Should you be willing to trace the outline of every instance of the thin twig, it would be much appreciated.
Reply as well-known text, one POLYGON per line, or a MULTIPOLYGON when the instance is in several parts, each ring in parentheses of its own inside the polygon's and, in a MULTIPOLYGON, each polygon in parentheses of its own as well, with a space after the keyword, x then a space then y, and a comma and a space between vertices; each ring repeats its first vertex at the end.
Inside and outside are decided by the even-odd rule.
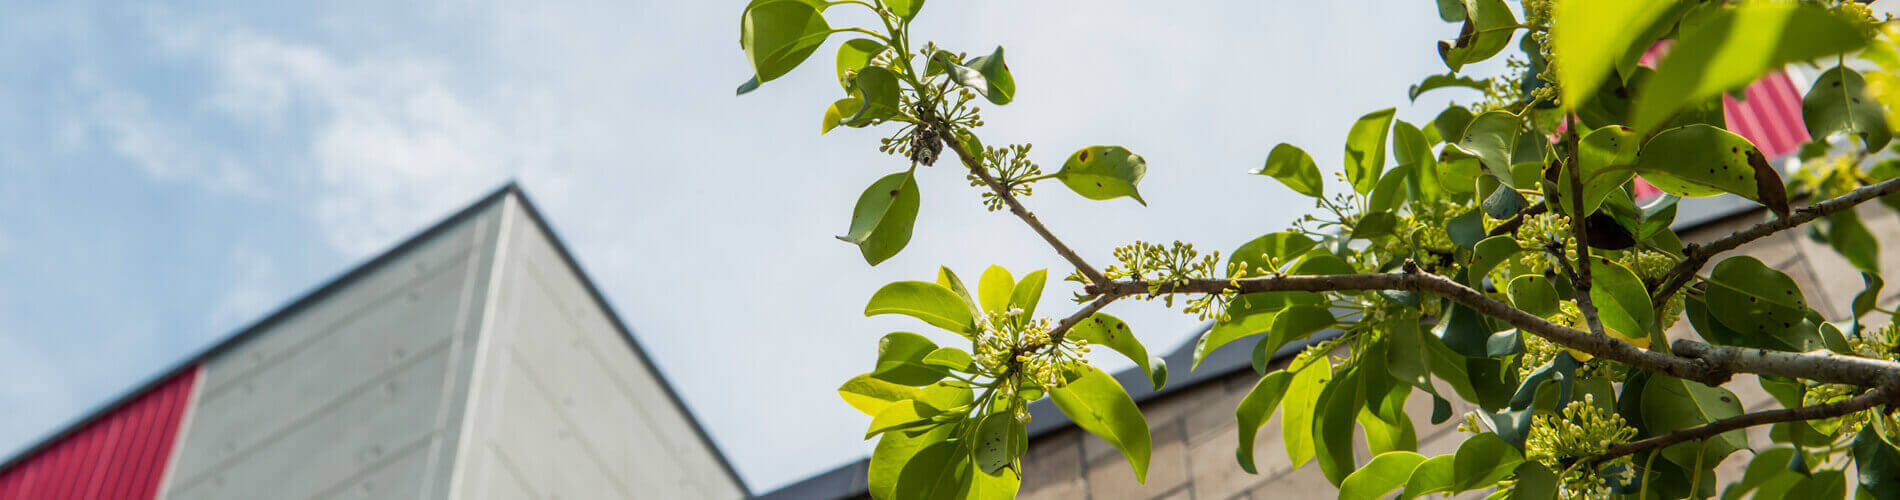
POLYGON ((1647 450, 1658 449, 1688 441, 1711 438, 1723 433, 1749 427, 1786 422, 1832 418, 1854 413, 1885 403, 1893 402, 1897 394, 1892 384, 1876 387, 1864 393, 1842 401, 1827 404, 1788 409, 1779 409, 1745 414, 1645 439, 1611 447, 1601 454, 1589 458, 1594 464, 1647 450))
POLYGON ((1116 295, 1109 295, 1100 297, 1071 315, 1061 320, 1048 332, 1051 339, 1049 345, 1053 346, 1061 343, 1066 333, 1079 323, 1121 297, 1116 295))
POLYGON ((1851 208, 1881 196, 1900 191, 1900 177, 1859 188, 1840 196, 1826 200, 1795 210, 1791 216, 1761 223, 1704 245, 1689 245, 1684 252, 1686 258, 1667 273, 1653 299, 1652 308, 1661 309, 1672 295, 1680 290, 1714 256, 1781 231, 1797 227, 1822 217, 1851 208))
MULTIPOLYGON (((1586 223, 1588 216, 1583 210, 1584 193, 1581 180, 1581 166, 1579 161, 1577 124, 1574 115, 1566 115, 1571 122, 1565 135, 1570 150, 1564 164, 1570 171, 1568 178, 1571 206, 1571 224, 1576 244, 1576 275, 1572 277, 1572 286, 1576 303, 1591 333, 1600 336, 1604 336, 1604 328, 1591 296, 1592 282, 1589 241, 1586 223)), ((1563 256, 1560 252, 1556 259, 1562 262, 1563 256)))
MULTIPOLYGON (((1008 187, 990 175, 978 156, 965 148, 963 144, 954 138, 946 138, 945 142, 952 151, 956 153, 963 164, 995 193, 1009 208, 1011 212, 1022 220, 1041 237, 1060 255, 1067 260, 1092 283, 1104 283, 1109 280, 1099 271, 1095 269, 1059 239, 1016 199, 1008 187)), ((941 122, 932 125, 939 130, 947 131, 952 130, 947 124, 941 122)))

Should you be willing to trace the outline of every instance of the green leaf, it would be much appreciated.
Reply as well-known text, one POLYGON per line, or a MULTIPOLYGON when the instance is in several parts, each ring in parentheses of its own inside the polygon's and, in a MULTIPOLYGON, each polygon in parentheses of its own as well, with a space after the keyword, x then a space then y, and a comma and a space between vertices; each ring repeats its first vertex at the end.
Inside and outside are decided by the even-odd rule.
MULTIPOLYGON (((1858 470, 1857 478, 1858 484, 1872 492, 1874 498, 1881 500, 1891 500, 1900 499, 1900 451, 1878 435, 1872 425, 1863 427, 1857 434, 1852 445, 1853 458, 1858 470)), ((1753 472, 1753 463, 1749 469, 1753 472)))
POLYGON ((736 88, 735 95, 743 95, 755 90, 761 85, 757 76, 753 76, 736 88))
POLYGON ((884 314, 901 314, 911 316, 943 329, 967 336, 975 335, 975 320, 965 299, 958 297, 956 293, 941 285, 918 281, 901 281, 888 284, 877 291, 867 304, 864 313, 867 317, 884 314))
POLYGON ((1393 230, 1397 223, 1397 219, 1391 212, 1374 212, 1366 214, 1355 223, 1348 239, 1361 240, 1376 240, 1393 234, 1393 230))
MULTIPOLYGON (((884 433, 873 453, 867 469, 868 486, 872 497, 878 499, 898 499, 900 479, 907 466, 925 448, 942 443, 951 435, 955 426, 943 425, 912 436, 904 432, 892 432, 884 433)), ((920 464, 917 470, 921 471, 931 464, 942 467, 945 460, 939 457, 939 451, 925 458, 927 463, 920 464)))
POLYGON ((1432 354, 1420 330, 1417 314, 1405 314, 1393 319, 1387 334, 1390 340, 1386 356, 1386 369, 1393 379, 1415 387, 1432 396, 1434 408, 1431 423, 1442 423, 1451 416, 1450 402, 1439 395, 1430 378, 1432 361, 1432 354))
POLYGON ((1777 476, 1784 475, 1801 475, 1789 469, 1790 463, 1795 454, 1795 449, 1788 447, 1778 447, 1759 451, 1749 462, 1741 479, 1725 487, 1720 498, 1724 500, 1737 499, 1777 476))
POLYGON ((854 97, 847 97, 836 101, 827 107, 821 122, 821 135, 827 133, 838 126, 842 125, 845 118, 863 107, 862 100, 854 97))
POLYGON ((991 313, 1006 312, 1015 287, 1014 279, 1007 269, 993 265, 987 268, 979 280, 977 297, 984 311, 991 313))
POLYGON ((1492 191, 1483 202, 1482 207, 1487 215, 1494 219, 1504 220, 1512 218, 1529 205, 1528 200, 1515 190, 1504 186, 1492 191))
POLYGON ((1304 339, 1333 325, 1337 320, 1328 307, 1314 305, 1297 305, 1285 309, 1275 316, 1269 335, 1266 341, 1274 352, 1288 343, 1304 339))
POLYGON ((1465 6, 1461 0, 1436 0, 1439 15, 1444 22, 1459 22, 1465 20, 1465 6))
POLYGON ((936 350, 927 355, 921 362, 923 365, 959 371, 969 372, 973 370, 973 358, 968 352, 952 347, 944 347, 936 350))
MULTIPOLYGON (((1528 189, 1536 186, 1519 186, 1519 180, 1513 178, 1511 170, 1511 156, 1515 148, 1522 122, 1520 116, 1504 111, 1490 111, 1473 118, 1459 141, 1449 147, 1478 158, 1485 171, 1495 176, 1506 185, 1528 189)), ((1535 179, 1527 179, 1523 181, 1534 183, 1535 179)))
POLYGON ((1388 493, 1404 485, 1417 467, 1428 459, 1418 453, 1406 451, 1395 451, 1377 455, 1363 467, 1347 476, 1340 486, 1338 498, 1342 500, 1376 500, 1382 498, 1388 493))
POLYGON ((1046 280, 1046 270, 1037 270, 1026 275, 1016 284, 1009 300, 1009 307, 1023 310, 1019 318, 1024 324, 1033 317, 1043 291, 1046 280))
POLYGON ((1861 317, 1875 309, 1881 292, 1884 287, 1884 280, 1879 274, 1863 272, 1862 277, 1865 285, 1862 291, 1855 296, 1850 304, 1857 326, 1861 317))
POLYGON ((856 73, 848 87, 849 93, 859 100, 859 108, 850 116, 842 119, 841 124, 854 128, 868 125, 877 120, 887 119, 897 115, 900 104, 900 86, 898 78, 890 70, 880 67, 868 67, 856 73))
POLYGON ((854 377, 841 386, 838 391, 843 399, 850 405, 869 416, 876 417, 891 405, 899 401, 921 398, 922 391, 916 387, 904 386, 877 379, 868 374, 863 374, 854 377))
POLYGON ((1317 413, 1310 429, 1313 439, 1314 458, 1328 481, 1337 486, 1356 468, 1353 452, 1355 447, 1354 432, 1356 416, 1364 406, 1365 398, 1362 392, 1361 371, 1355 367, 1326 383, 1317 401, 1317 413))
POLYGON ((1433 334, 1453 351, 1461 355, 1471 357, 1485 357, 1489 355, 1489 341, 1494 331, 1486 318, 1465 306, 1453 303, 1448 305, 1438 324, 1433 328, 1433 334))
POLYGON ((1557 311, 1559 304, 1555 288, 1546 277, 1534 275, 1524 275, 1512 279, 1508 285, 1508 294, 1513 306, 1535 316, 1547 316, 1557 311))
POLYGON ((1071 155, 1060 170, 1055 175, 1077 194, 1092 200, 1106 200, 1124 196, 1128 196, 1145 205, 1136 188, 1146 171, 1146 164, 1143 158, 1120 146, 1098 146, 1085 147, 1071 155))
POLYGON ((1681 27, 1675 44, 1657 66, 1657 72, 1638 95, 1631 125, 1639 131, 1652 131, 1677 111, 1750 84, 1770 70, 1784 65, 1853 50, 1866 44, 1869 36, 1852 23, 1817 5, 1771 2, 1752 2, 1717 9, 1693 23, 1685 22, 1681 27))
POLYGON ((862 255, 868 264, 875 266, 900 252, 909 243, 920 202, 919 190, 911 171, 886 176, 875 182, 862 193, 854 209, 851 226, 846 234, 836 238, 859 246, 862 255))
MULTIPOLYGON (((1591 131, 1579 141, 1578 166, 1582 176, 1579 180, 1584 192, 1582 214, 1593 214, 1606 198, 1618 190, 1636 174, 1633 168, 1642 139, 1625 126, 1610 126, 1591 131)), ((1576 214, 1568 194, 1571 192, 1569 175, 1573 175, 1567 164, 1564 169, 1564 177, 1559 178, 1555 199, 1560 210, 1565 214, 1576 214)))
POLYGON ((922 402, 907 399, 894 402, 886 407, 882 412, 875 416, 866 433, 864 439, 868 440, 878 435, 897 430, 907 430, 932 424, 929 418, 939 414, 940 410, 922 402))
POLYGON ((1458 38, 1448 41, 1440 41, 1438 45, 1439 53, 1449 69, 1455 73, 1465 65, 1485 60, 1495 55, 1508 45, 1513 36, 1518 21, 1508 6, 1501 0, 1465 0, 1466 19, 1458 38))
POLYGON ((1151 455, 1151 439, 1147 424, 1139 408, 1112 375, 1092 366, 1084 366, 1069 373, 1071 379, 1067 385, 1054 390, 1050 394, 1058 408, 1081 428, 1100 437, 1120 450, 1133 468, 1138 482, 1144 483, 1151 455))
POLYGON ((1649 41, 1642 36, 1654 25, 1677 7, 1678 0, 1598 0, 1589 2, 1558 3, 1553 10, 1550 35, 1553 51, 1563 55, 1557 70, 1563 103, 1572 110, 1585 102, 1612 73, 1620 59, 1636 44, 1647 50, 1649 41))
POLYGON ((1879 242, 1862 222, 1858 214, 1853 210, 1844 210, 1827 216, 1827 243, 1853 266, 1864 273, 1879 273, 1879 242))
MULTIPOLYGON (((758 82, 769 82, 789 72, 811 55, 825 41, 832 29, 821 14, 822 3, 793 0, 753 0, 742 13, 740 44, 753 68, 758 82)), ((748 90, 742 85, 741 93, 748 90)))
POLYGON ((1451 142, 1463 138, 1470 122, 1474 119, 1474 115, 1467 109, 1461 106, 1451 105, 1436 115, 1428 128, 1436 130, 1443 141, 1451 142))
POLYGON ((1092 344, 1104 346, 1122 354, 1132 361, 1148 375, 1155 389, 1160 389, 1165 381, 1165 369, 1157 374, 1150 362, 1150 357, 1144 345, 1138 341, 1123 321, 1105 313, 1097 312, 1076 324, 1069 332, 1068 337, 1087 341, 1092 344))
POLYGON ((1412 85, 1408 93, 1409 99, 1414 102, 1421 95, 1432 90, 1444 88, 1467 88, 1481 91, 1485 89, 1486 83, 1467 76, 1460 76, 1453 74, 1430 75, 1417 84, 1412 85))
POLYGON ((1649 295, 1640 277, 1621 265, 1596 255, 1597 262, 1591 266, 1592 280, 1590 288, 1590 298, 1598 310, 1599 317, 1606 331, 1637 347, 1648 347, 1656 343, 1654 337, 1660 335, 1649 295))
POLYGON ((1012 412, 993 413, 984 418, 977 428, 976 441, 972 449, 972 458, 978 470, 989 474, 993 474, 1022 458, 1026 451, 1026 435, 1023 423, 1017 420, 1012 412))
MULTIPOLYGON (((1652 374, 1644 385, 1640 396, 1645 430, 1653 434, 1663 434, 1740 415, 1742 411, 1740 400, 1730 391, 1668 376, 1652 374)), ((1748 447, 1746 436, 1740 429, 1711 437, 1704 446, 1693 442, 1676 445, 1664 450, 1664 456, 1678 465, 1688 467, 1695 465, 1698 446, 1704 450, 1703 464, 1712 466, 1731 453, 1748 447)))
POLYGON ((840 85, 847 90, 850 90, 852 77, 858 72, 868 66, 873 58, 888 48, 885 44, 871 39, 852 39, 840 45, 836 59, 836 70, 840 85))
POLYGON ((1261 378, 1237 406, 1235 412, 1239 432, 1236 456, 1241 468, 1250 474, 1257 474, 1254 456, 1254 442, 1258 432, 1268 421, 1286 393, 1294 377, 1293 373, 1283 370, 1270 373, 1261 378))
POLYGON ((1230 254, 1228 268, 1228 277, 1240 277, 1238 273, 1244 268, 1248 276, 1260 276, 1268 272, 1279 268, 1278 264, 1302 255, 1318 243, 1301 233, 1290 231, 1284 231, 1260 236, 1239 247, 1230 254))
POLYGON ((926 0, 880 0, 889 11, 903 19, 912 19, 917 15, 926 0))
POLYGON ((1511 444, 1494 433, 1484 433, 1467 438, 1460 446, 1455 455, 1452 479, 1453 491, 1464 491, 1487 487, 1508 476, 1523 460, 1521 453, 1511 444))
POLYGON ((1356 121, 1349 132, 1345 149, 1345 172, 1349 183, 1359 194, 1365 194, 1371 191, 1383 170, 1386 159, 1385 147, 1390 126, 1395 114, 1395 108, 1388 108, 1364 115, 1356 121))
POLYGON ((1798 492, 1803 500, 1840 500, 1846 498, 1845 470, 1835 469, 1833 470, 1819 471, 1796 484, 1790 491, 1798 492))
POLYGON ((1402 120, 1396 120, 1394 125, 1392 143, 1394 155, 1401 168, 1408 168, 1412 170, 1412 175, 1408 176, 1411 197, 1416 203, 1429 204, 1438 200, 1443 190, 1439 174, 1439 169, 1429 142, 1424 133, 1414 126, 1402 120))
POLYGON ((1456 455, 1440 455, 1428 459, 1416 466, 1409 477, 1399 498, 1404 499, 1409 499, 1439 492, 1450 491, 1453 486, 1453 477, 1456 455))
POLYGON ((1511 400, 1509 408, 1514 411, 1530 409, 1543 383, 1554 382, 1559 384, 1557 404, 1537 407, 1545 410, 1558 411, 1564 403, 1570 400, 1575 383, 1575 372, 1580 365, 1568 351, 1560 351, 1557 355, 1524 378, 1521 386, 1511 400))
POLYGON ((1559 477, 1550 469, 1535 461, 1525 461, 1516 468, 1514 475, 1516 482, 1508 491, 1510 500, 1553 500, 1557 499, 1559 477))
POLYGON ((1411 165, 1399 165, 1384 173, 1367 199, 1367 211, 1372 212, 1393 212, 1406 201, 1406 190, 1410 181, 1414 176, 1415 168, 1411 165))
POLYGON ((936 282, 941 286, 953 292, 956 297, 960 298, 970 312, 972 318, 979 317, 982 313, 981 309, 960 278, 950 269, 946 266, 940 266, 936 282))
POLYGON ((1289 385, 1281 406, 1283 411, 1281 436, 1292 468, 1301 468, 1314 457, 1313 424, 1320 396, 1333 376, 1331 359, 1320 357, 1315 359, 1295 373, 1289 385))
POLYGON ((951 439, 931 444, 918 451, 903 467, 893 491, 900 492, 903 498, 934 499, 952 499, 971 486, 971 462, 961 450, 960 443, 951 439))
POLYGON ((1483 211, 1479 208, 1474 208, 1461 215, 1455 217, 1448 221, 1447 228, 1450 239, 1457 245, 1468 249, 1474 248, 1476 244, 1485 238, 1485 230, 1483 226, 1483 211))
POLYGON ((1637 173, 1660 190, 1681 197, 1705 197, 1725 193, 1732 193, 1762 204, 1783 217, 1788 217, 1789 208, 1781 179, 1775 169, 1747 139, 1723 129, 1706 125, 1691 125, 1662 132, 1645 144, 1636 163, 1637 173))
POLYGON ((1323 180, 1312 157, 1298 147, 1282 142, 1272 149, 1264 165, 1249 173, 1273 177, 1297 193, 1312 197, 1322 197, 1324 192, 1323 180))
POLYGON ((873 378, 902 385, 913 386, 921 386, 930 384, 942 379, 946 374, 945 369, 924 365, 923 359, 939 348, 935 343, 920 335, 908 332, 893 332, 880 339, 876 367, 870 374, 873 378))
POLYGON ((1522 251, 1514 237, 1510 235, 1499 235, 1482 240, 1474 248, 1471 262, 1466 270, 1469 278, 1469 283, 1481 289, 1485 275, 1489 274, 1494 268, 1506 260, 1522 251))
POLYGON ((1722 311, 1713 315, 1722 325, 1744 334, 1775 336, 1801 321, 1808 307, 1803 292, 1791 277, 1762 263, 1753 257, 1738 256, 1723 260, 1714 267, 1704 295, 1711 311, 1722 311))
POLYGON ((1003 48, 998 46, 990 55, 977 57, 961 63, 955 61, 950 53, 939 51, 931 64, 936 65, 941 64, 944 70, 955 83, 971 89, 995 105, 1005 105, 1012 101, 1016 89, 1014 80, 1005 63, 1003 48))
POLYGON ((1867 151, 1880 151, 1891 141, 1892 135, 1883 106, 1865 91, 1864 77, 1851 68, 1835 67, 1822 74, 1814 83, 1802 101, 1802 111, 1806 127, 1812 137, 1818 140, 1837 132, 1845 132, 1860 139, 1867 151))

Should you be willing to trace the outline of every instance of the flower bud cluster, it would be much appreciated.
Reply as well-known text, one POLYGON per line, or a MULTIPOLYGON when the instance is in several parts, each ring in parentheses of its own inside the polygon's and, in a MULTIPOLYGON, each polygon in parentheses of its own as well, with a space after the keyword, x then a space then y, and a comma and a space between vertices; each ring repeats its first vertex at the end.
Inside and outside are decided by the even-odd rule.
MULTIPOLYGON (((1118 263, 1102 270, 1107 279, 1116 280, 1124 278, 1147 281, 1152 288, 1151 292, 1158 292, 1160 287, 1168 285, 1183 285, 1193 279, 1213 279, 1219 266, 1220 253, 1216 251, 1203 256, 1191 244, 1175 241, 1168 247, 1136 240, 1133 244, 1117 248, 1112 252, 1118 263)), ((1198 304, 1190 302, 1191 313, 1197 313, 1207 317, 1220 310, 1221 299, 1198 298, 1198 304)), ((1174 294, 1157 294, 1169 308, 1173 306, 1174 294)))
POLYGON ((1627 455, 1597 465, 1598 470, 1563 469, 1562 462, 1568 459, 1589 457, 1601 454, 1611 447, 1629 442, 1636 434, 1636 430, 1611 409, 1596 405, 1592 394, 1586 394, 1582 400, 1570 402, 1559 415, 1546 414, 1534 417, 1525 445, 1526 458, 1537 461, 1554 470, 1563 470, 1559 498, 1607 497, 1608 487, 1606 479, 1597 471, 1613 467, 1630 474, 1631 457, 1627 455))
POLYGON ((1556 267, 1551 259, 1551 251, 1560 248, 1565 252, 1564 259, 1574 262, 1574 236, 1570 226, 1570 218, 1559 214, 1546 212, 1527 217, 1514 234, 1519 246, 1529 251, 1518 255, 1519 264, 1528 269, 1539 270, 1556 267))
POLYGON ((1055 344, 1051 335, 1054 325, 1047 318, 1030 321, 1018 321, 1024 311, 1013 308, 1009 310, 989 313, 980 327, 975 344, 975 359, 980 371, 989 376, 1003 378, 1014 372, 1022 375, 1023 380, 1048 389, 1060 388, 1066 384, 1065 373, 1086 366, 1087 362, 1084 357, 1090 350, 1090 344, 1084 340, 1065 336, 1059 344, 1055 344))

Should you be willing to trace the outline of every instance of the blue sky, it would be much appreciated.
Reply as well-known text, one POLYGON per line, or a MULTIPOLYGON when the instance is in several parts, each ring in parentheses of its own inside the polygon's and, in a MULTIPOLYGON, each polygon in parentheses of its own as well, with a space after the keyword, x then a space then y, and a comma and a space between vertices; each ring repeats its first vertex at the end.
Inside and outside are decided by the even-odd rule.
MULTIPOLYGON (((822 109, 841 94, 829 69, 832 42, 806 67, 743 98, 731 92, 750 73, 735 41, 740 2, 176 2, 153 4, 0 1, 0 174, 0 427, 0 451, 20 448, 512 178, 521 181, 755 491, 765 491, 868 453, 860 431, 866 421, 832 392, 842 380, 869 368, 879 335, 918 324, 859 315, 864 299, 885 281, 930 278, 944 264, 972 279, 990 264, 1067 275, 1061 261, 1012 217, 983 211, 960 171, 942 166, 922 171, 922 218, 908 250, 876 268, 866 267, 853 247, 838 241, 859 190, 904 162, 874 151, 879 131, 817 132, 822 109)), ((1453 91, 1407 105, 1406 86, 1442 70, 1432 44, 1458 28, 1437 21, 1432 2, 935 1, 925 7, 919 35, 971 53, 1005 45, 1019 85, 1018 102, 986 111, 985 143, 1035 142, 1035 158, 1052 171, 1069 151, 1092 144, 1122 144, 1147 158, 1146 209, 1126 199, 1095 203, 1049 184, 1027 201, 1056 232, 1101 266, 1114 246, 1134 240, 1187 241, 1222 251, 1285 225, 1310 207, 1267 178, 1247 175, 1277 142, 1294 142, 1336 170, 1346 128, 1361 113, 1396 105, 1402 120, 1425 122, 1453 91)), ((1155 351, 1173 348, 1196 322, 1139 302, 1113 307, 1155 351)), ((1051 285, 1044 314, 1066 314, 1068 290, 1051 285)))

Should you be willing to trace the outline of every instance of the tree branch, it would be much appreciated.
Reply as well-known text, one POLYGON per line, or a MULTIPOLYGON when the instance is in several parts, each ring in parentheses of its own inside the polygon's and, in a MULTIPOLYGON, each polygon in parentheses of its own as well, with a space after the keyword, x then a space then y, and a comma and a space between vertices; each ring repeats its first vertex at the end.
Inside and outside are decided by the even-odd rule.
POLYGON ((1052 346, 1060 344, 1067 332, 1073 327, 1121 297, 1116 295, 1107 295, 1101 297, 1069 316, 1061 320, 1048 332, 1052 341, 1048 344, 1052 346))
POLYGON ((1652 307, 1660 310, 1672 295, 1680 290, 1714 256, 1781 231, 1797 227, 1817 219, 1855 206, 1881 196, 1900 191, 1900 177, 1859 188, 1840 196, 1826 200, 1795 210, 1791 216, 1761 223, 1704 245, 1690 245, 1685 251, 1685 259, 1674 267, 1665 275, 1659 292, 1654 295, 1652 307))
MULTIPOLYGON (((1584 192, 1581 181, 1581 167, 1579 162, 1577 126, 1574 115, 1568 115, 1569 124, 1568 131, 1565 135, 1569 153, 1565 161, 1570 173, 1567 177, 1572 208, 1571 226, 1576 244, 1576 273, 1572 278, 1572 286, 1576 303, 1590 332, 1598 336, 1604 336, 1604 329, 1590 293, 1592 285, 1589 238, 1586 228, 1587 214, 1583 213, 1584 192)), ((1560 251, 1556 257, 1560 263, 1564 257, 1560 251)))
POLYGON ((1248 293, 1286 291, 1406 290, 1432 293, 1560 345, 1637 368, 1715 386, 1724 383, 1735 373, 1756 373, 1867 387, 1877 385, 1887 376, 1900 376, 1900 363, 1826 353, 1794 353, 1711 345, 1686 339, 1675 341, 1673 353, 1641 349, 1609 336, 1575 330, 1531 314, 1447 278, 1422 271, 1408 264, 1404 273, 1325 275, 1292 275, 1228 280, 1216 279, 1192 279, 1176 283, 1154 284, 1143 281, 1117 281, 1085 286, 1085 293, 1108 297, 1180 293, 1248 293))
MULTIPOLYGON (((1109 281, 1102 273, 1094 268, 1054 235, 1029 211, 1014 197, 1009 188, 993 177, 984 167, 980 158, 970 151, 959 141, 951 137, 946 137, 944 141, 966 167, 992 190, 1009 208, 1012 213, 1021 219, 1040 236, 1060 255, 1071 263, 1086 278, 1092 283, 1104 283, 1109 281)), ((933 123, 932 126, 947 133, 951 128, 942 123, 933 123)))
POLYGON ((1785 422, 1832 418, 1868 409, 1881 404, 1893 402, 1897 394, 1892 383, 1878 386, 1864 393, 1842 401, 1827 404, 1788 409, 1781 409, 1745 414, 1641 440, 1610 447, 1604 453, 1588 458, 1593 464, 1648 450, 1665 448, 1683 442, 1709 438, 1727 432, 1744 428, 1785 422))

